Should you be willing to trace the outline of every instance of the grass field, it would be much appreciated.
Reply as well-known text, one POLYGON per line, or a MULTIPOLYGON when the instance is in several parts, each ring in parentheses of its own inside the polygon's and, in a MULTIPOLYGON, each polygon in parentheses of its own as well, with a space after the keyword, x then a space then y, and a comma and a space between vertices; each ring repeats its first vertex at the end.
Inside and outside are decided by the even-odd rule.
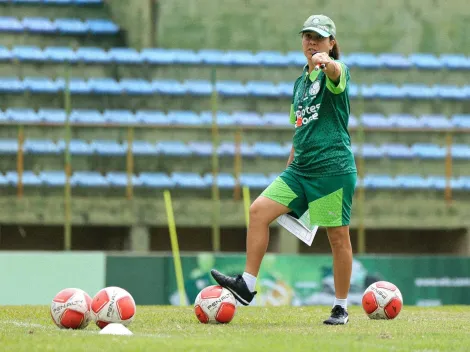
POLYGON ((119 336, 99 335, 97 326, 91 324, 83 331, 60 330, 53 324, 47 306, 5 306, 0 308, 0 351, 195 351, 291 351, 470 351, 470 307, 461 306, 429 308, 405 307, 398 318, 392 321, 377 321, 369 320, 358 306, 350 308, 350 323, 345 326, 324 326, 321 321, 328 316, 329 307, 277 307, 263 308, 259 307, 239 308, 233 321, 227 325, 204 325, 197 322, 192 308, 153 306, 138 307, 136 318, 129 327, 135 336, 119 336))

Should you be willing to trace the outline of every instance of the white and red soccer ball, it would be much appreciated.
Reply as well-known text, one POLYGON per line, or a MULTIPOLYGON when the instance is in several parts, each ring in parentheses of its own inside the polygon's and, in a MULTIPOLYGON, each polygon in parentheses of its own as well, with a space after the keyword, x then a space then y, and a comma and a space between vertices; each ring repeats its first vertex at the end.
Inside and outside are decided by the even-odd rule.
POLYGON ((53 321, 59 328, 68 329, 82 329, 89 325, 90 320, 91 322, 90 310, 92 299, 85 291, 77 288, 67 288, 62 290, 53 298, 50 309, 51 316, 53 321))
POLYGON ((130 293, 123 289, 118 287, 106 287, 98 292, 94 297, 91 303, 91 315, 97 326, 101 329, 111 323, 119 323, 128 326, 133 321, 136 311, 136 305, 134 300, 130 293))
POLYGON ((370 285, 364 292, 362 300, 362 305, 365 312, 371 319, 393 319, 397 317, 401 310, 403 305, 403 299, 400 290, 392 283, 385 281, 379 281, 370 285))
POLYGON ((195 300, 194 306, 196 317, 201 323, 210 324, 229 323, 234 317, 236 310, 236 300, 232 293, 226 289, 220 286, 215 285, 213 286, 209 286, 203 289, 198 295, 195 300))

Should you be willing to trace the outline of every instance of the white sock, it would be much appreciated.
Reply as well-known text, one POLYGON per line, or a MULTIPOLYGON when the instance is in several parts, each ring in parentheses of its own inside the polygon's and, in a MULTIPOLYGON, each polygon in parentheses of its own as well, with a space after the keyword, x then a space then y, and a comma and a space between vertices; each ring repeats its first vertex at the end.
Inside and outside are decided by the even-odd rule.
POLYGON ((345 299, 339 299, 335 297, 334 303, 333 307, 337 305, 339 305, 346 310, 347 310, 347 298, 345 299))
POLYGON ((257 277, 254 276, 246 272, 244 272, 242 276, 250 292, 254 292, 255 290, 257 277))

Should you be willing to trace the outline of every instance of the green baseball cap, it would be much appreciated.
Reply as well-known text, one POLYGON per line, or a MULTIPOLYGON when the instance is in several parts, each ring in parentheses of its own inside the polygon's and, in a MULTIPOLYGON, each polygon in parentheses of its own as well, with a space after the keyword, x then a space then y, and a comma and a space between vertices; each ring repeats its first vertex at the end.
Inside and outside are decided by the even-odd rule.
POLYGON ((312 15, 304 22, 303 27, 300 33, 306 32, 313 31, 319 34, 324 37, 328 37, 331 36, 336 37, 336 28, 334 22, 328 17, 324 15, 312 15))

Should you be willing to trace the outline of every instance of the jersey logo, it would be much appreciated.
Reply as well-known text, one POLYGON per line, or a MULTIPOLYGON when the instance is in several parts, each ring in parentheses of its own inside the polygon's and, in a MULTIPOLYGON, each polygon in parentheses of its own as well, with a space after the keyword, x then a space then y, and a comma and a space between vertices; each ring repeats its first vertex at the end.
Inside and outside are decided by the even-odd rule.
POLYGON ((309 94, 312 96, 316 96, 320 90, 320 83, 317 79, 311 86, 309 90, 309 94))

